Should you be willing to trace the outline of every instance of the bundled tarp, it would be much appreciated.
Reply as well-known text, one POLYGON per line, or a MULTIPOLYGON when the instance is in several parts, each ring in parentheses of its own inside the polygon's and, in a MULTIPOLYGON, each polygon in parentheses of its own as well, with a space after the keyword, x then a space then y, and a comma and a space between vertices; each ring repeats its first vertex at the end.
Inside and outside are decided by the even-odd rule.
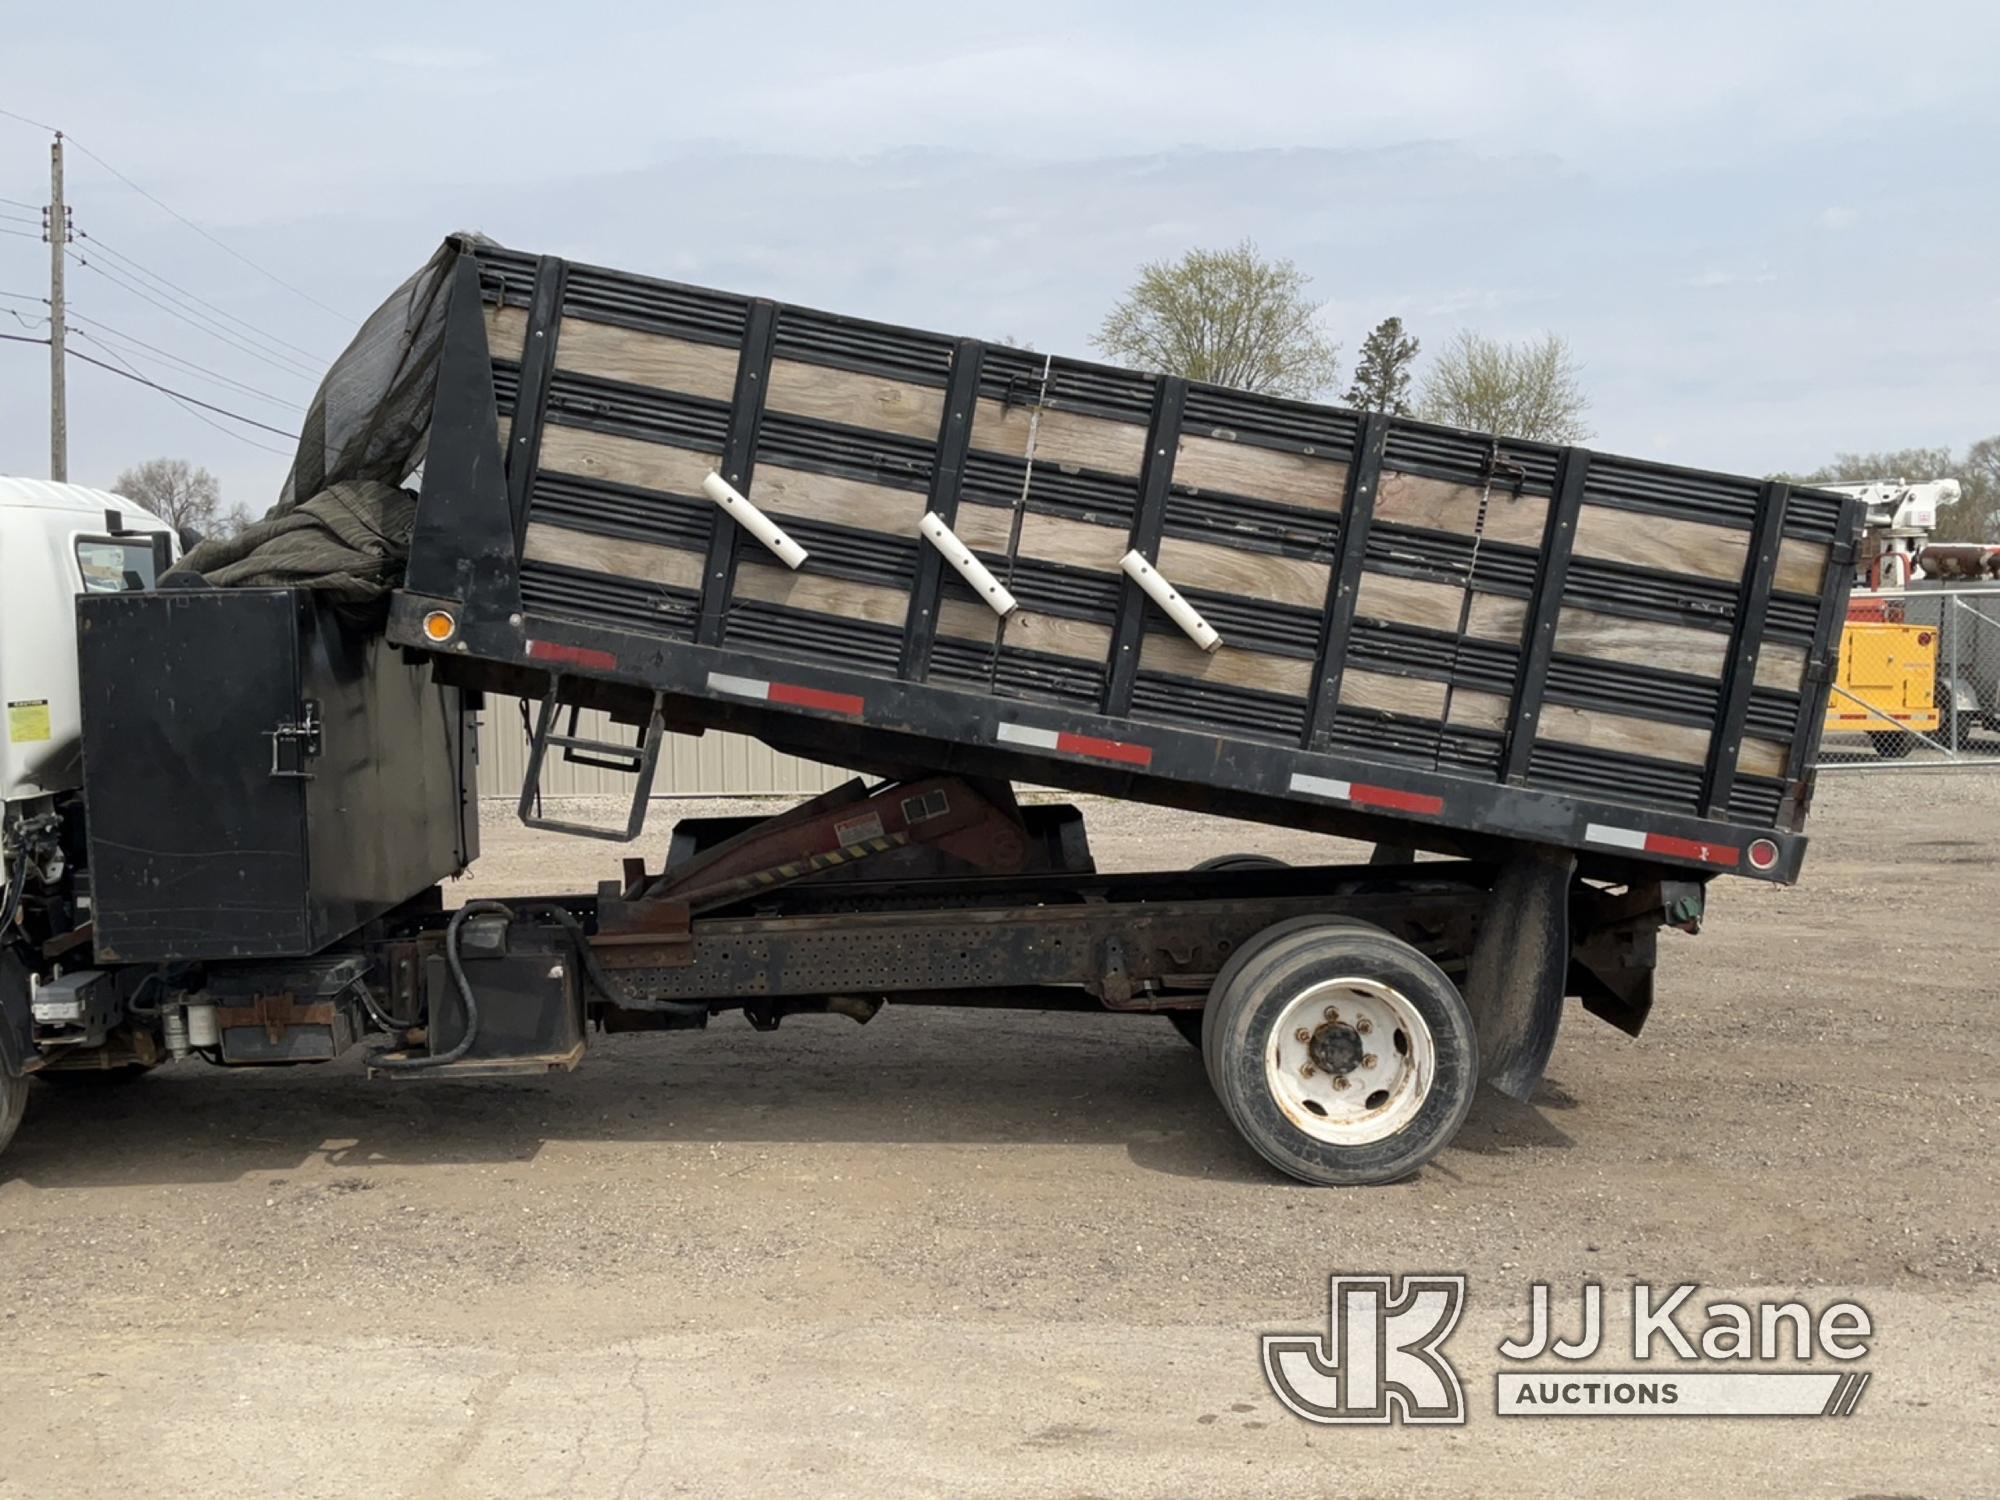
POLYGON ((199 543, 163 580, 163 587, 294 586, 327 593, 344 602, 366 606, 385 597, 401 580, 416 512, 416 493, 403 487, 423 462, 427 446, 449 289, 458 257, 486 240, 464 233, 448 238, 434 255, 367 319, 320 384, 309 410, 294 461, 277 504, 260 520, 236 535, 199 543))

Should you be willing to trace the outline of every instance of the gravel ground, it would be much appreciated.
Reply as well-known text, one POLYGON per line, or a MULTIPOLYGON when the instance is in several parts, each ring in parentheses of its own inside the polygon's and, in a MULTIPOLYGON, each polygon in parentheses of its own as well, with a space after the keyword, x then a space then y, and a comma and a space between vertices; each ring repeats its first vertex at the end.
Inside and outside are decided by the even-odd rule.
MULTIPOLYGON (((10 1357, 0 1369, 0 1428, 14 1436, 0 1495, 646 1495, 1603 1494, 1967 1495, 2000 1493, 2000 1242, 1992 967, 2000 777, 1900 774, 1828 778, 1801 888, 1720 881, 1701 938, 1667 935, 1654 1020, 1637 1043, 1575 1011, 1532 1106, 1485 1097, 1457 1144, 1410 1183, 1352 1194, 1302 1189, 1265 1171, 1220 1118, 1193 1051, 1148 1019, 887 1010, 865 1029, 837 1017, 600 1041, 578 1074, 527 1084, 366 1084, 354 1060, 291 1074, 173 1066, 117 1093, 41 1090, 0 1171, 0 1265, 10 1357), (1719 1294, 1859 1298, 1875 1314, 1874 1381, 1858 1414, 1841 1422, 1511 1421, 1491 1417, 1495 1343, 1516 1328, 1528 1280, 1699 1282, 1719 1294), (1332 1270, 1465 1270, 1471 1303, 1451 1346, 1473 1400, 1463 1429, 1312 1429, 1279 1409, 1259 1375, 1257 1332, 1323 1326, 1332 1270)), ((1115 804, 1090 805, 1094 845, 1106 868, 1167 867, 1242 848, 1303 860, 1347 857, 1334 841, 1115 804)), ((617 852, 524 833, 497 811, 463 898, 594 885, 617 852)), ((659 805, 649 840, 657 851, 671 818, 714 805, 659 805)))

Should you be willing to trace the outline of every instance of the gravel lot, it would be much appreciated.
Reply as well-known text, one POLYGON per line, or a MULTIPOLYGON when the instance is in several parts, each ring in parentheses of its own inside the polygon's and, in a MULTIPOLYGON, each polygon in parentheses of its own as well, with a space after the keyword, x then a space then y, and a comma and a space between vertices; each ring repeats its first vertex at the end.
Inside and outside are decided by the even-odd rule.
MULTIPOLYGON (((1994 972, 2000 777, 1902 774, 1828 777, 1802 888, 1719 882, 1704 935, 1664 939, 1660 1004, 1639 1043, 1575 1011, 1532 1107, 1486 1097, 1458 1143, 1411 1183, 1349 1194, 1300 1188, 1264 1170, 1219 1116, 1196 1057, 1162 1021, 888 1009, 865 1029, 837 1017, 600 1041, 578 1074, 529 1084, 367 1084, 354 1060, 294 1074, 172 1066, 121 1092, 41 1090, 0 1170, 0 1256, 9 1356, 0 1367, 0 1426, 11 1438, 0 1495, 606 1495, 1779 1494, 1956 1496, 2000 1491, 2000 1190, 1996 1190, 1994 972), (1533 1280, 1696 1281, 1728 1295, 1856 1296, 1875 1314, 1874 1382, 1855 1417, 1827 1422, 1513 1421, 1491 1417, 1495 1352, 1533 1280), (1332 1270, 1466 1270, 1472 1303, 1450 1346, 1472 1394, 1472 1423, 1461 1429, 1312 1429, 1278 1408, 1259 1374, 1257 1332, 1323 1326, 1332 1270)), ((1297 860, 1347 857, 1331 840, 1101 803, 1089 808, 1101 864, 1132 869, 1257 848, 1297 860)), ((470 897, 595 884, 617 851, 526 834, 495 812, 470 897)), ((679 807, 660 804, 654 850, 679 807)))

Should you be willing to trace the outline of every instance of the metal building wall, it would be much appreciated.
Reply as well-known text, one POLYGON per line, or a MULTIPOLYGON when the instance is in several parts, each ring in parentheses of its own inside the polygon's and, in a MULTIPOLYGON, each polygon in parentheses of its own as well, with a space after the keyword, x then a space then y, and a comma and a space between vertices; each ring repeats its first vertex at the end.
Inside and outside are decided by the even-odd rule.
MULTIPOLYGON (((698 738, 672 734, 664 744, 654 786, 655 797, 815 794, 848 779, 850 773, 780 754, 747 737, 711 732, 698 738)), ((511 699, 491 698, 479 724, 479 777, 482 796, 512 799, 518 795, 526 763, 526 736, 511 699)), ((543 789, 545 796, 631 796, 631 778, 618 773, 568 764, 553 750, 544 766, 543 789)), ((634 732, 630 726, 612 725, 599 713, 585 713, 579 733, 614 742, 630 742, 634 732)))

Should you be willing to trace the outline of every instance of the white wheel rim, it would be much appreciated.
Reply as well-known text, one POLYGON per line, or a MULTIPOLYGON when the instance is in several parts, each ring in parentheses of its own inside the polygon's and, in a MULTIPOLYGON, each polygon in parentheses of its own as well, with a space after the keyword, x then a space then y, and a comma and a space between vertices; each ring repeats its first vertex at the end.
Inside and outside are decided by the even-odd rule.
POLYGON ((1315 983, 1290 1001, 1279 1013, 1264 1050, 1265 1076, 1272 1097, 1289 1121, 1312 1139, 1339 1146, 1361 1146, 1385 1140, 1406 1127, 1419 1112, 1436 1078, 1436 1053, 1432 1032, 1410 999, 1391 985, 1365 978, 1338 978, 1315 983))

